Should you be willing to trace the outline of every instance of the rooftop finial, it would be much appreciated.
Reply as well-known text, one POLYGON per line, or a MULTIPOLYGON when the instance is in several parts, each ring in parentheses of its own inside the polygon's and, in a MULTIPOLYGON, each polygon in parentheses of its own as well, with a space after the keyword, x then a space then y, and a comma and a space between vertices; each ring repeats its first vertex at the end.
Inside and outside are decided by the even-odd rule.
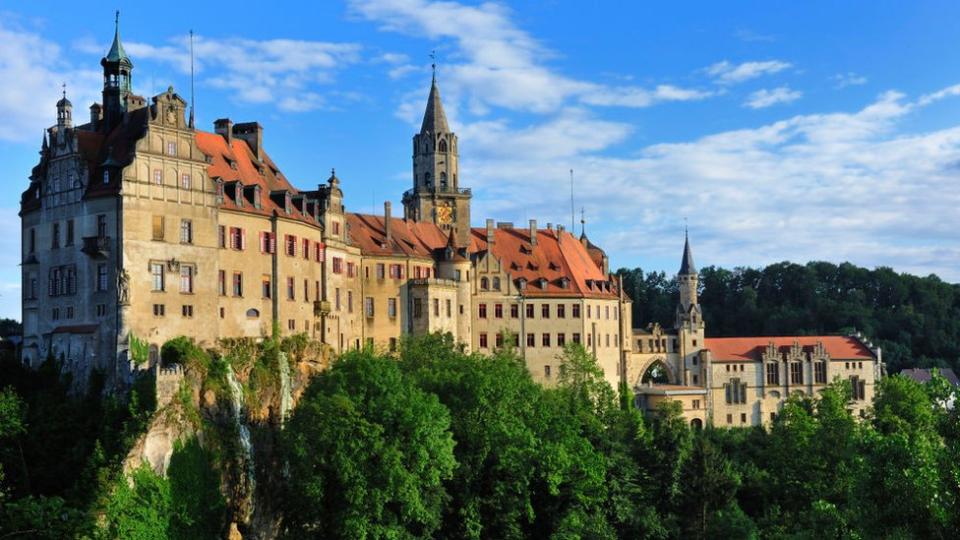
POLYGON ((436 51, 434 50, 433 49, 429 55, 432 61, 431 67, 432 69, 432 82, 435 83, 436 81, 436 66, 437 68, 436 59, 436 51))
POLYGON ((585 216, 585 212, 584 207, 581 207, 581 217, 580 221, 581 225, 581 235, 585 235, 585 222, 586 224, 585 216))
POLYGON ((62 84, 62 96, 65 100, 66 96, 66 84, 64 81, 62 84))
POLYGON ((117 10, 115 12, 115 30, 118 31, 119 29, 119 18, 120 12, 121 11, 117 10))

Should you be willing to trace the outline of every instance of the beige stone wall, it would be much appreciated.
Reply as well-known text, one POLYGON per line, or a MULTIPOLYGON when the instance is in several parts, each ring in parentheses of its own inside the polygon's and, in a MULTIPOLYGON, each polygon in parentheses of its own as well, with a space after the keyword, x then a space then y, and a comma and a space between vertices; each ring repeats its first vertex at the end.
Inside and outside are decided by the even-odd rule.
POLYGON ((361 256, 358 248, 346 245, 339 235, 327 240, 326 267, 326 291, 327 305, 330 310, 325 318, 326 330, 323 336, 334 352, 340 352, 361 346, 363 341, 363 328, 362 293, 363 285, 361 256), (348 274, 348 269, 351 262, 356 273, 352 276, 348 274), (340 266, 340 272, 334 272, 335 264, 340 266), (342 262, 336 263, 337 258, 342 262))
POLYGON ((682 411, 682 415, 690 426, 702 427, 706 425, 708 414, 707 402, 705 394, 674 394, 666 395, 650 394, 643 396, 647 413, 655 413, 660 403, 667 401, 677 401, 681 403, 682 411), (699 425, 696 425, 695 420, 699 420, 699 425))

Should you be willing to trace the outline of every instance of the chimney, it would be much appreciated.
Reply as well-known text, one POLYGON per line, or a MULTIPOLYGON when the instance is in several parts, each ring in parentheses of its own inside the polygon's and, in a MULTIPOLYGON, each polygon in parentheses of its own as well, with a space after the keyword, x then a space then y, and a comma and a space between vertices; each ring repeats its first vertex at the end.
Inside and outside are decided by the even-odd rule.
POLYGON ((234 125, 232 131, 233 135, 247 143, 257 160, 262 162, 263 127, 257 122, 250 122, 246 123, 239 123, 234 125))
POLYGON ((494 236, 494 220, 487 218, 486 221, 486 240, 489 245, 493 244, 495 240, 494 236))
POLYGON ((529 222, 530 237, 530 241, 531 245, 536 246, 537 244, 537 221, 534 219, 530 219, 529 222))
POLYGON ((386 243, 391 241, 391 223, 392 219, 391 212, 391 201, 385 201, 384 206, 384 227, 386 243))
POLYGON ((90 120, 91 126, 93 131, 96 131, 102 118, 102 107, 97 103, 93 103, 90 107, 90 120))
POLYGON ((232 132, 233 122, 228 118, 221 118, 214 121, 215 133, 222 136, 226 141, 229 147, 232 141, 232 132))

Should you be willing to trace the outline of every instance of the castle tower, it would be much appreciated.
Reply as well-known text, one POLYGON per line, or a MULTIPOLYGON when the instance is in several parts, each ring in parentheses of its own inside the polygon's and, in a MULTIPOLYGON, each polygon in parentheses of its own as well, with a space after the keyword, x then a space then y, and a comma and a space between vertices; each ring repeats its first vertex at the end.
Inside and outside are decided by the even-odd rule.
POLYGON ((121 43, 119 33, 119 11, 116 11, 115 34, 110 50, 102 60, 104 83, 102 95, 102 103, 105 129, 109 131, 119 123, 127 109, 127 98, 132 92, 132 85, 131 74, 133 66, 121 43))
POLYGON ((675 326, 678 334, 680 362, 681 368, 680 372, 681 384, 698 386, 705 384, 705 375, 704 366, 697 361, 699 351, 703 349, 705 340, 705 327, 700 306, 698 302, 698 274, 693 259, 688 236, 685 232, 685 244, 680 269, 677 276, 680 299, 677 309, 675 326))
POLYGON ((453 231, 459 245, 468 245, 470 230, 470 190, 459 188, 457 136, 449 128, 442 104, 436 79, 434 75, 420 132, 413 137, 413 188, 403 194, 404 218, 435 223, 446 231, 453 231))
POLYGON ((677 312, 689 315, 692 306, 697 306, 695 310, 699 311, 697 290, 698 288, 698 274, 693 259, 688 236, 685 232, 685 242, 681 265, 677 278, 680 295, 680 304, 677 312))
POLYGON ((56 103, 57 111, 57 125, 60 130, 72 128, 72 103, 67 98, 65 89, 64 89, 62 98, 56 103))

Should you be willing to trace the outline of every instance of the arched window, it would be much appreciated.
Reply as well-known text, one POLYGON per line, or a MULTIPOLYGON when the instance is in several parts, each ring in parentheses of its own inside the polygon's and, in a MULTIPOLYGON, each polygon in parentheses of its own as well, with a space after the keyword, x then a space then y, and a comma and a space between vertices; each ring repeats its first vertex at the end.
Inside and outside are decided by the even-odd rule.
POLYGON ((440 140, 439 145, 439 152, 443 152, 443 153, 447 152, 447 145, 445 140, 440 140))
POLYGON ((254 319, 259 318, 260 314, 258 310, 254 308, 252 308, 247 310, 246 315, 248 319, 254 319))
POLYGON ((498 291, 502 290, 501 289, 501 282, 499 277, 493 277, 492 282, 493 290, 498 291))
POLYGON ((424 183, 426 187, 431 187, 432 185, 431 181, 430 174, 431 173, 427 172, 425 173, 424 174, 424 183))
POLYGON ((481 280, 480 285, 482 290, 488 290, 489 288, 489 282, 488 278, 484 277, 481 280))
POLYGON ((447 188, 447 176, 445 172, 441 172, 440 175, 440 186, 443 190, 447 188))

